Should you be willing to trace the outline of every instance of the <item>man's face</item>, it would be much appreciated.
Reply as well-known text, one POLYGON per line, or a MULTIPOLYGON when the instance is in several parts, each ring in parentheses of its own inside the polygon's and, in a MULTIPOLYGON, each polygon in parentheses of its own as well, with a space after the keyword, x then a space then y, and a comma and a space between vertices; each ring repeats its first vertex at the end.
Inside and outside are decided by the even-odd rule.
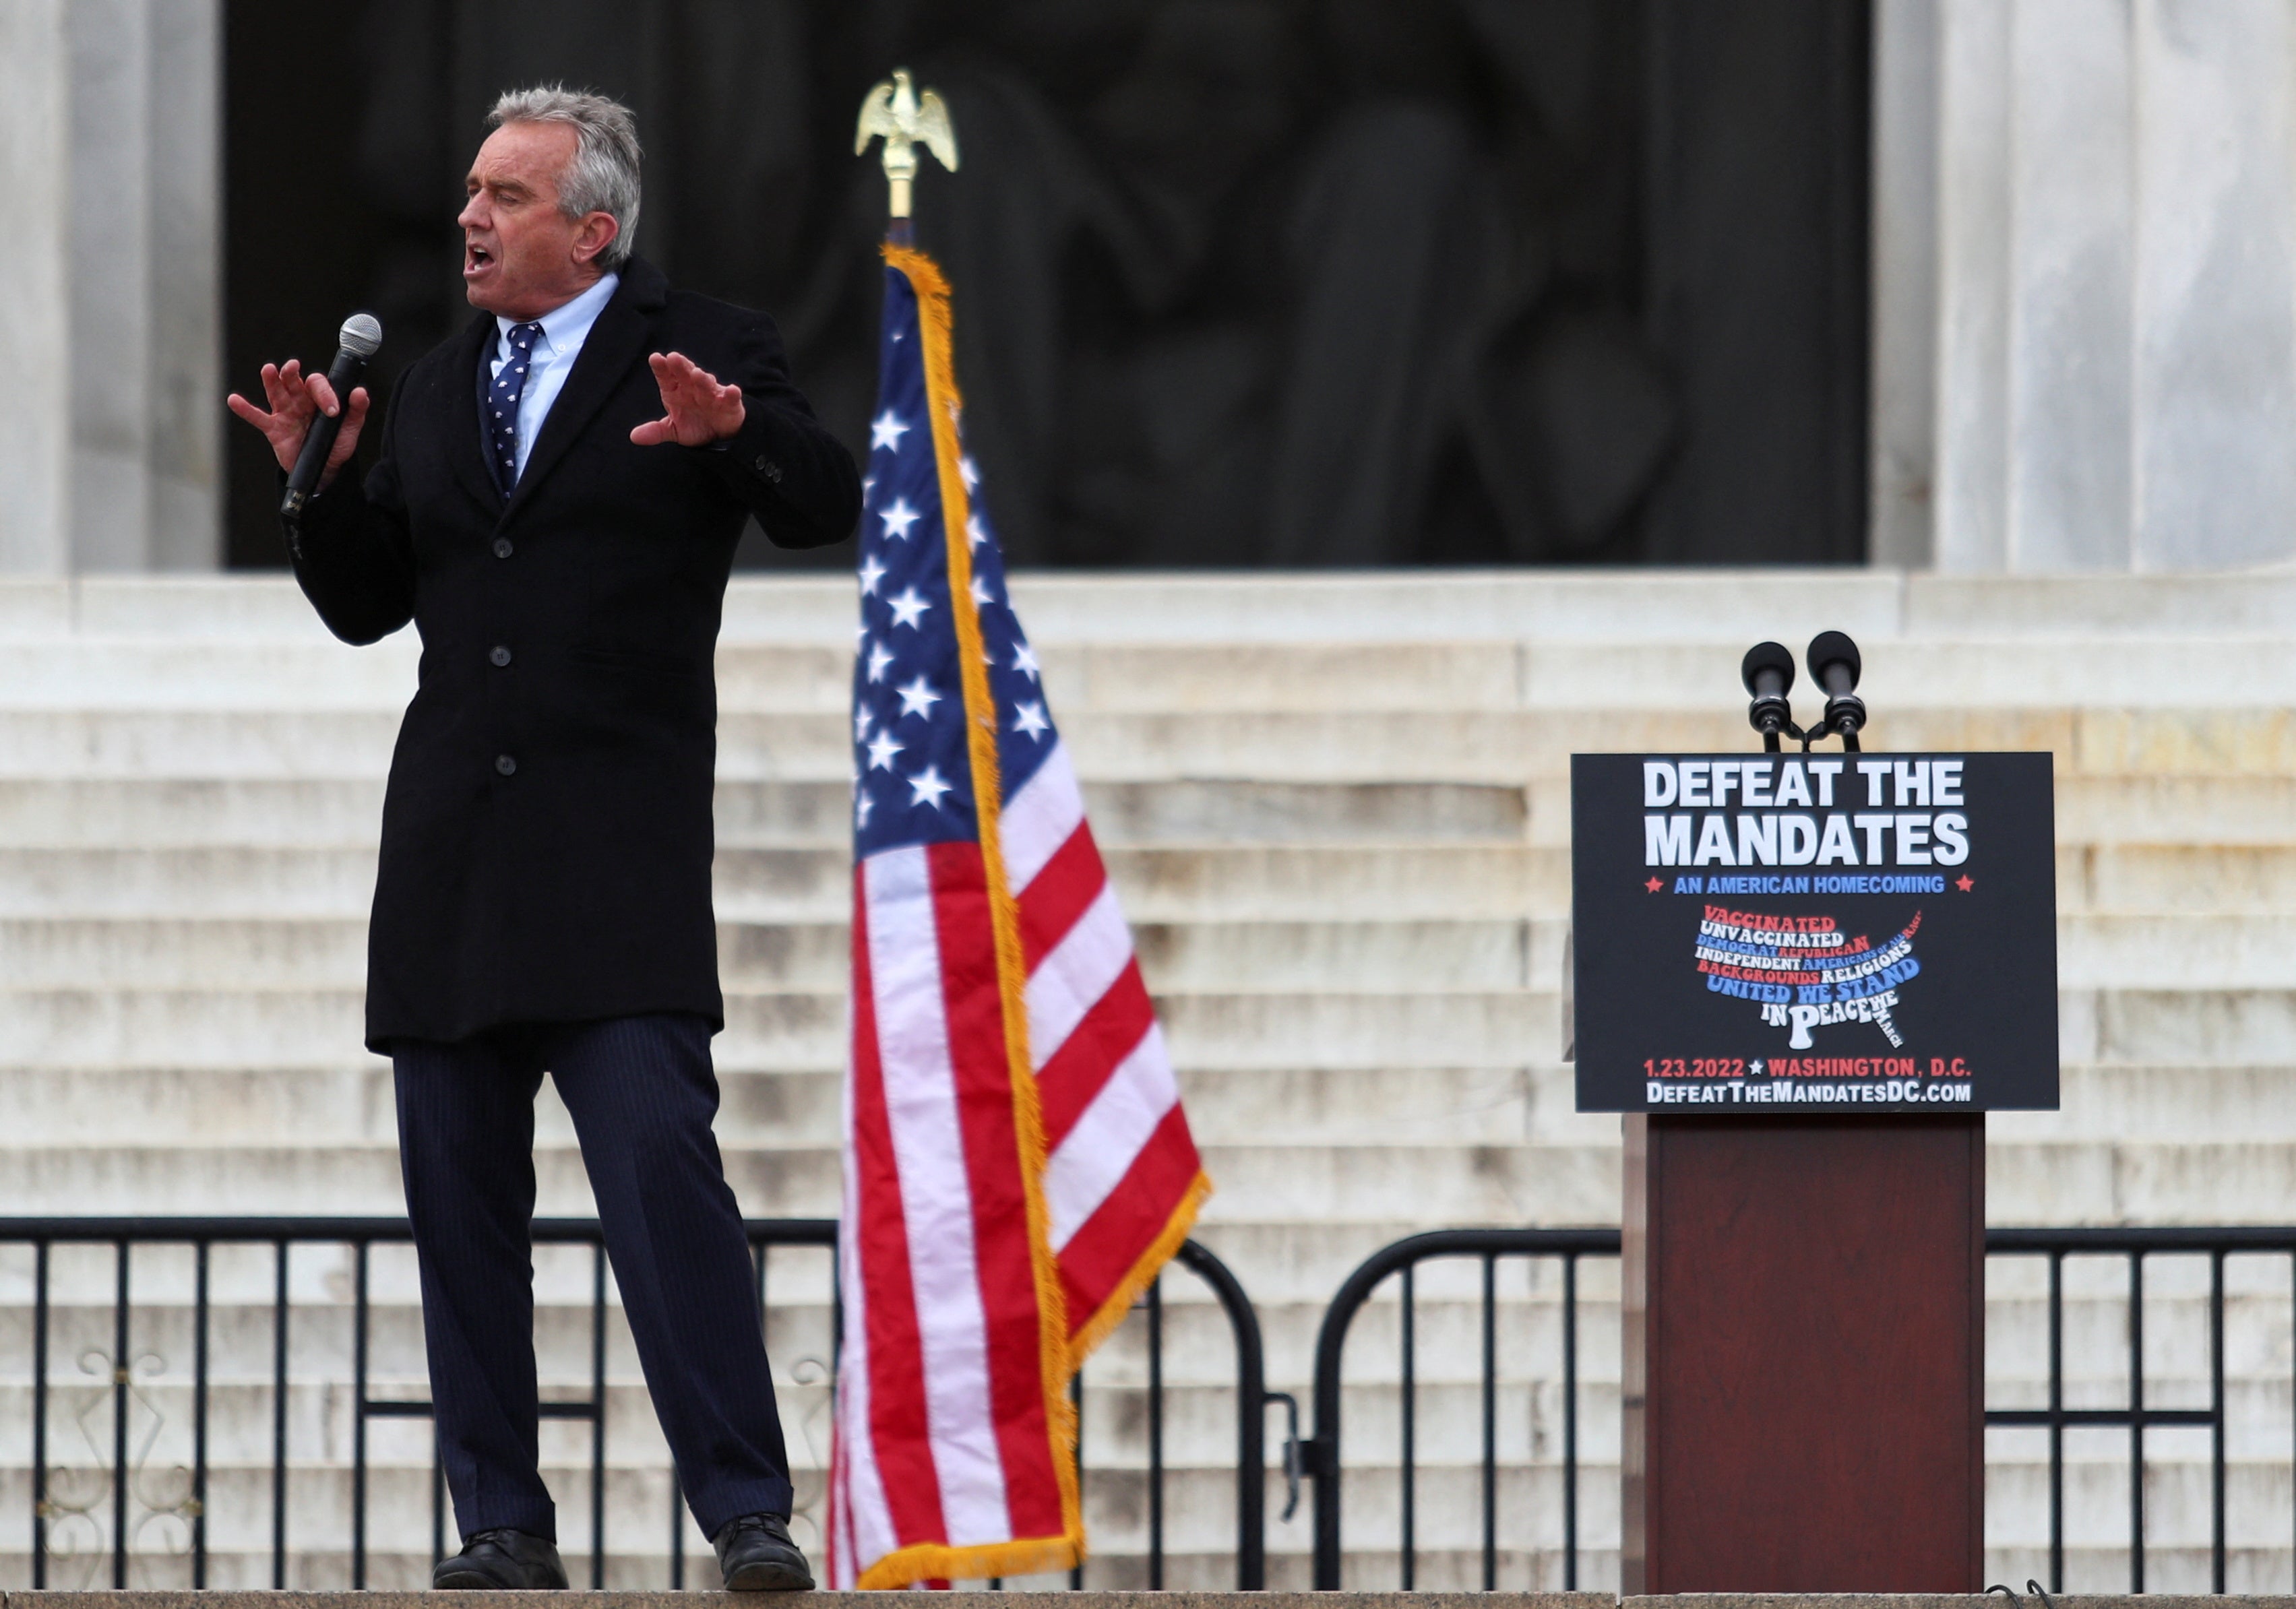
POLYGON ((475 306, 516 321, 537 318, 570 299, 601 276, 594 259, 618 232, 611 216, 600 211, 569 219, 560 207, 559 179, 576 152, 575 129, 562 124, 511 122, 496 130, 483 143, 465 181, 468 200, 457 221, 464 235, 463 274, 468 301, 475 306))

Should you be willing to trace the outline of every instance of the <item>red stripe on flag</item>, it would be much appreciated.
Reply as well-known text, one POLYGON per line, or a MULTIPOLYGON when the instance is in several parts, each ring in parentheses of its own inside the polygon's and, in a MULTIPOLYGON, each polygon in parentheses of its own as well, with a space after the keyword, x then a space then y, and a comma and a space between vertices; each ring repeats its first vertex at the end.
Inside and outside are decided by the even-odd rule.
POLYGON ((1064 1529, 1059 1491, 1048 1453, 1039 1312, 1001 995, 981 852, 975 842, 948 842, 926 846, 949 1024, 949 1051, 972 1197, 977 1268, 986 1327, 990 1400, 1004 1474, 1007 1505, 1014 1537, 1059 1536, 1064 1529))
POLYGON ((1200 1172, 1201 1164, 1181 1107, 1176 1104, 1166 1115, 1117 1188, 1062 1248, 1058 1260, 1072 1329, 1090 1320, 1131 1270, 1144 1249, 1161 1234, 1200 1172))
POLYGON ((1038 1075, 1041 1108, 1048 1148, 1056 1148, 1116 1069, 1154 1025, 1153 1009, 1136 958, 1128 961, 1123 972, 1081 1020, 1038 1075))
POLYGON ((1108 878, 1087 824, 1080 824, 1017 898, 1026 969, 1033 974, 1045 956, 1059 943, 1099 894, 1108 878))
POLYGON ((945 1535, 939 1476, 931 1450, 923 1384, 922 1356, 898 1169, 887 1112, 868 943, 868 915, 864 868, 856 864, 852 945, 854 1156, 860 1213, 858 1245, 865 1293, 871 1441, 896 1536, 905 1542, 945 1535))

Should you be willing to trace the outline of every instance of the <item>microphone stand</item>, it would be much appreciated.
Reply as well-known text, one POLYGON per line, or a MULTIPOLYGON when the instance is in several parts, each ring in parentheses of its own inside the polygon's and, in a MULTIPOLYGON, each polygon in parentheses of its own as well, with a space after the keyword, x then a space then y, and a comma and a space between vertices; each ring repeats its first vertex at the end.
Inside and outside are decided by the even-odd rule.
POLYGON ((1839 631, 1825 631, 1811 641, 1807 656, 1812 676, 1829 695, 1820 722, 1806 730, 1793 721, 1788 695, 1795 677, 1792 655, 1779 643, 1765 641, 1749 650, 1742 664, 1742 680, 1750 695, 1749 723, 1762 735, 1765 753, 1782 753, 1782 738, 1797 739, 1803 754, 1811 752, 1816 742, 1837 736, 1844 752, 1861 752, 1859 734, 1867 718, 1865 706, 1855 691, 1862 669, 1862 659, 1853 641, 1839 631))

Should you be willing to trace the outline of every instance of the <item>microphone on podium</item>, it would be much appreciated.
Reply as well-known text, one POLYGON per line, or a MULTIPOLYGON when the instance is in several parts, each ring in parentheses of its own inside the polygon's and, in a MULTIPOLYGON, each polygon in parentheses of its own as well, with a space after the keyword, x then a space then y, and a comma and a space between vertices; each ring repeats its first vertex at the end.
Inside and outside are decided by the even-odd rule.
POLYGON ((339 331, 339 349, 325 376, 339 403, 335 415, 317 414, 308 431, 288 480, 281 508, 283 518, 297 521, 315 491, 338 434, 351 391, 381 342, 382 332, 379 320, 371 314, 359 311, 346 320, 339 331))
POLYGON ((1845 633, 1831 630, 1821 633, 1809 642, 1806 657, 1812 676, 1828 694, 1822 729, 1840 734, 1846 750, 1858 750, 1858 733, 1866 719, 1865 705, 1854 693, 1862 672, 1862 660, 1856 644, 1845 633))
POLYGON ((1790 650, 1776 641, 1762 641, 1749 649, 1742 663, 1742 679, 1751 698, 1749 708, 1749 723, 1763 734, 1766 752, 1779 752, 1781 733, 1801 736, 1792 722, 1788 695, 1795 678, 1795 663, 1790 650))

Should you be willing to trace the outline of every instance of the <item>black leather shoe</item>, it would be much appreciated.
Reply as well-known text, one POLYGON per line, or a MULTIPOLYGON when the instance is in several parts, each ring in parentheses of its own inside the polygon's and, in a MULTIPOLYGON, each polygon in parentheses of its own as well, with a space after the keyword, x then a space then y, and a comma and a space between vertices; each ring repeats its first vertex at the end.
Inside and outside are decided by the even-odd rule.
POLYGON ((481 1531, 464 1539, 461 1552, 435 1564, 432 1578, 433 1589, 487 1589, 566 1590, 570 1584, 557 1549, 552 1541, 509 1527, 481 1531))
POLYGON ((799 1591, 814 1589, 815 1584, 804 1555, 790 1537, 783 1516, 763 1513, 738 1517, 727 1523, 713 1539, 726 1589, 734 1591, 799 1591))

